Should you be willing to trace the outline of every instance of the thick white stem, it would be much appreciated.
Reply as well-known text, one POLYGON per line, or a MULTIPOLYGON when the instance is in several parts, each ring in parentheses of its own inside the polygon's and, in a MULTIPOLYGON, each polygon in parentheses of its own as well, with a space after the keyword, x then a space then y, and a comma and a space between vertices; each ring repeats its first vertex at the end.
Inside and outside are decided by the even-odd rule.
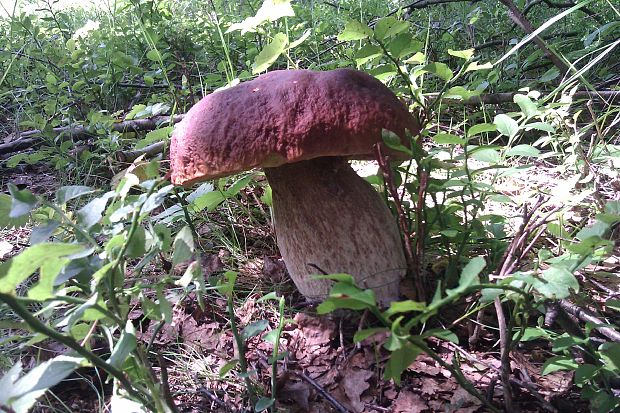
POLYGON ((387 306, 390 302, 399 298, 399 284, 406 271, 406 262, 399 233, 395 220, 384 201, 368 182, 358 176, 344 158, 320 158, 271 168, 265 168, 265 173, 273 191, 273 204, 278 245, 284 261, 293 280, 301 293, 308 298, 323 298, 329 293, 331 281, 313 279, 312 275, 327 273, 347 273, 353 276, 358 286, 373 289, 380 305, 387 306))

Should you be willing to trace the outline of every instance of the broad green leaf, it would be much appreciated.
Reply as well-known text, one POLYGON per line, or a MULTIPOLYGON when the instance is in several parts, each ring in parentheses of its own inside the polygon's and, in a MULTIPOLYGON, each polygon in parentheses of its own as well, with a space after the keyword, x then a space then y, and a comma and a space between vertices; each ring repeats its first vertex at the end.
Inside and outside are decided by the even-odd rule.
POLYGON ((0 229, 3 228, 20 227, 24 225, 29 221, 29 217, 27 214, 21 216, 17 218, 10 218, 10 214, 12 206, 13 201, 11 196, 7 194, 0 194, 0 229))
POLYGON ((352 20, 347 22, 343 31, 338 35, 337 39, 340 41, 349 41, 366 39, 372 35, 372 30, 366 25, 358 21, 352 20))
POLYGON ((265 71, 273 64, 286 48, 288 44, 288 37, 283 33, 277 33, 269 44, 264 47, 256 57, 252 66, 252 73, 257 74, 265 71))
POLYGON ((460 275, 459 284, 456 288, 446 290, 446 292, 449 296, 454 295, 460 294, 472 285, 479 283, 479 275, 486 265, 484 258, 480 257, 475 257, 469 261, 467 265, 463 268, 460 275))
POLYGON ((136 348, 137 342, 135 334, 135 329, 131 321, 127 321, 125 328, 122 332, 119 340, 114 347, 107 363, 116 368, 121 368, 126 359, 134 350, 136 348))
POLYGON ((533 117, 539 113, 538 108, 536 103, 531 100, 527 95, 517 94, 513 97, 513 101, 518 104, 521 110, 527 118, 533 117))
POLYGON ((505 154, 507 156, 519 156, 538 157, 540 154, 540 150, 530 145, 525 144, 521 144, 508 149, 505 154))
POLYGON ((408 300, 403 301, 396 301, 391 303, 389 309, 384 313, 389 317, 393 315, 398 313, 409 312, 418 312, 425 311, 426 307, 425 303, 408 300))
POLYGON ((338 273, 337 274, 317 275, 313 276, 314 279, 321 280, 325 280, 323 279, 335 281, 352 285, 354 285, 354 280, 352 276, 348 274, 338 273))
POLYGON ((26 190, 19 190, 16 186, 12 184, 8 184, 9 192, 12 198, 11 211, 10 209, 9 218, 18 218, 28 214, 36 207, 38 202, 36 198, 30 191, 26 190))
POLYGON ((609 299, 605 302, 605 306, 614 310, 620 312, 620 300, 616 299, 609 299))
POLYGON ((391 131, 386 129, 382 129, 382 139, 385 145, 389 148, 396 151, 405 153, 412 156, 412 151, 408 148, 402 144, 400 137, 391 131))
POLYGON ((483 123, 481 124, 477 124, 472 126, 467 132, 467 136, 470 137, 477 135, 482 133, 493 132, 497 130, 497 126, 494 124, 487 123, 483 123))
POLYGON ((374 45, 370 43, 368 43, 355 52, 355 57, 356 65, 359 67, 368 62, 374 59, 383 55, 382 49, 378 46, 374 45))
POLYGON ((506 136, 512 138, 517 134, 519 130, 519 126, 517 122, 513 119, 507 115, 503 114, 495 115, 494 123, 497 127, 497 131, 506 136))
POLYGON ((414 53, 419 52, 423 49, 423 43, 417 40, 409 33, 405 32, 398 35, 391 39, 387 45, 389 52, 397 59, 402 59, 409 55, 414 53))
POLYGON ((320 314, 325 314, 333 311, 339 308, 346 308, 356 310, 361 310, 376 307, 376 301, 374 292, 370 289, 366 290, 361 290, 355 286, 347 283, 338 282, 331 288, 329 297, 317 307, 317 312, 320 314))
POLYGON ((87 186, 74 185, 76 186, 64 186, 60 188, 56 191, 56 202, 59 204, 65 204, 71 200, 96 191, 97 190, 87 186))
POLYGON ((78 223, 81 227, 85 229, 89 229, 100 221, 102 217, 108 201, 113 195, 114 197, 114 192, 109 192, 104 195, 96 198, 92 200, 80 209, 77 213, 78 223))
MULTIPOLYGON (((6 386, 0 394, 0 405, 9 406, 17 413, 26 413, 35 402, 37 398, 41 396, 50 388, 58 384, 80 366, 85 365, 85 361, 83 358, 61 355, 44 362, 32 369, 25 375, 6 386)), ((20 368, 11 369, 11 374, 8 381, 16 378, 19 373, 20 368)), ((2 380, 4 383, 6 375, 2 380)))
POLYGON ((241 333, 241 335, 244 340, 248 340, 253 337, 259 335, 269 327, 269 322, 266 320, 259 320, 249 324, 245 326, 241 333))
POLYGON ((600 368, 594 365, 590 364, 581 364, 575 371, 574 381, 577 386, 582 386, 586 384, 595 377, 600 370, 600 368))
POLYGON ((0 292, 7 293, 11 293, 21 282, 25 280, 44 264, 49 261, 66 257, 76 254, 84 250, 84 246, 77 244, 51 243, 44 243, 29 247, 20 254, 1 264, 0 265, 0 292))
POLYGON ((311 28, 304 31, 304 32, 300 38, 294 41, 290 44, 288 48, 290 49, 294 48, 302 43, 309 37, 312 32, 311 28))
POLYGON ((392 16, 388 16, 380 19, 376 24, 374 30, 374 36, 377 40, 382 41, 386 39, 399 34, 409 29, 410 23, 406 21, 401 21, 392 16))
POLYGON ((541 122, 535 122, 524 125, 524 130, 527 131, 534 129, 551 133, 555 133, 555 128, 551 125, 547 123, 541 122))
POLYGON ((573 358, 566 356, 556 356, 547 360, 543 365, 541 369, 541 375, 546 375, 552 373, 556 371, 565 370, 575 370, 578 366, 577 362, 573 358))
POLYGON ((482 162, 487 162, 493 164, 500 162, 501 158, 499 153, 496 149, 485 147, 479 147, 481 148, 471 152, 471 156, 472 158, 482 162))
POLYGON ((568 297, 571 289, 578 293, 579 289, 579 284, 573 274, 564 267, 556 266, 553 265, 541 273, 540 279, 535 279, 532 286, 541 294, 547 298, 554 299, 560 299, 568 297))
POLYGON ((156 62, 158 62, 162 60, 162 57, 159 51, 155 49, 152 49, 147 52, 146 57, 150 60, 156 62))
POLYGON ((128 245, 126 251, 126 256, 132 258, 136 258, 140 257, 144 255, 146 251, 146 233, 144 227, 138 226, 132 236, 130 240, 127 241, 128 245))
POLYGON ((438 144, 462 144, 466 143, 466 140, 458 136, 452 134, 446 133, 440 133, 433 136, 433 140, 438 144))
POLYGON ((448 49, 448 54, 465 60, 470 60, 473 56, 475 52, 475 49, 471 48, 472 49, 460 50, 456 50, 448 49))
POLYGON ((620 371, 620 343, 616 342, 606 342, 598 349, 602 354, 605 361, 606 366, 609 368, 613 368, 616 372, 620 371))
POLYGON ((47 242, 48 240, 60 225, 60 222, 56 221, 50 221, 45 225, 35 226, 32 230, 30 237, 30 244, 33 245, 43 242, 47 242))
POLYGON ((386 365, 384 375, 385 379, 393 379, 396 384, 399 385, 401 380, 401 373, 411 365, 422 351, 417 347, 409 343, 405 343, 402 347, 394 351, 390 354, 390 358, 386 365))
POLYGON ((454 75, 450 68, 446 64, 437 62, 432 62, 425 66, 424 70, 435 75, 440 78, 446 82, 452 79, 454 75))
POLYGON ((369 328, 361 330, 360 330, 354 334, 353 340, 355 343, 359 343, 367 338, 379 333, 381 333, 389 331, 387 328, 383 327, 379 327, 377 328, 369 328))
POLYGON ((251 182, 254 177, 254 174, 250 174, 246 176, 239 179, 232 184, 226 191, 226 195, 227 197, 231 197, 235 196, 251 182))
POLYGON ((475 61, 473 62, 468 64, 467 69, 466 67, 465 72, 493 69, 493 64, 488 62, 482 64, 478 64, 478 63, 479 62, 475 61))
POLYGON ((550 69, 541 76, 540 81, 540 82, 545 83, 550 82, 558 77, 560 74, 558 69, 554 67, 550 69))
POLYGON ((148 132, 143 139, 137 142, 135 146, 136 149, 140 149, 145 147, 153 143, 167 140, 172 132, 173 128, 172 126, 165 126, 167 127, 162 127, 148 132))
POLYGON ((53 290, 54 283, 61 270, 69 261, 68 259, 48 259, 41 265, 39 279, 28 291, 27 296, 32 299, 42 301, 54 297, 53 290))
POLYGON ((204 194, 195 199, 190 205, 192 208, 193 212, 199 212, 205 209, 208 211, 212 211, 218 206, 226 199, 225 194, 218 190, 214 190, 204 194))
POLYGON ((189 226, 184 226, 179 232, 176 236, 173 243, 173 254, 172 265, 173 267, 180 263, 184 262, 188 260, 192 257, 194 250, 194 242, 192 232, 189 226))
POLYGON ((475 96, 479 96, 481 91, 472 91, 467 89, 462 86, 455 86, 448 89, 442 96, 442 98, 451 99, 457 99, 466 100, 470 99, 475 96))

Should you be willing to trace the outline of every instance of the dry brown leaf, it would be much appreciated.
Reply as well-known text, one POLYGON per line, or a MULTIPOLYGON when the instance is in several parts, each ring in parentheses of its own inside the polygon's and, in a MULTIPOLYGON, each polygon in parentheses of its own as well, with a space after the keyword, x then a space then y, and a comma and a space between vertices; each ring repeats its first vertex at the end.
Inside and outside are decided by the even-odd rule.
POLYGON ((311 391, 311 388, 309 384, 305 382, 297 382, 287 381, 279 393, 280 398, 289 399, 295 402, 296 406, 300 408, 305 412, 310 410, 309 399, 311 391))
POLYGON ((371 385, 367 382, 373 375, 372 371, 355 368, 347 368, 343 373, 343 378, 341 384, 345 394, 349 400, 351 406, 355 412, 362 412, 364 408, 364 404, 360 398, 363 392, 367 390, 371 385))
POLYGON ((392 405, 392 413, 420 413, 427 409, 428 409, 428 405, 419 395, 412 392, 408 390, 401 390, 398 396, 392 405))

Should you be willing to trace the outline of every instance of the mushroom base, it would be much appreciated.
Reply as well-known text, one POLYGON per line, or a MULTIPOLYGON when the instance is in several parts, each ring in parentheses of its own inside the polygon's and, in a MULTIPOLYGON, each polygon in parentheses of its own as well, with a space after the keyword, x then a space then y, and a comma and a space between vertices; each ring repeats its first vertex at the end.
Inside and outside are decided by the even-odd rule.
POLYGON ((328 295, 332 282, 327 280, 315 280, 311 276, 323 273, 347 273, 353 276, 358 286, 374 290, 379 305, 384 306, 399 298, 400 281, 406 272, 406 262, 396 222, 385 202, 369 183, 357 175, 344 158, 326 157, 281 166, 276 168, 265 168, 265 173, 272 188, 275 223, 279 249, 290 275, 300 292, 308 298, 324 298, 328 295))

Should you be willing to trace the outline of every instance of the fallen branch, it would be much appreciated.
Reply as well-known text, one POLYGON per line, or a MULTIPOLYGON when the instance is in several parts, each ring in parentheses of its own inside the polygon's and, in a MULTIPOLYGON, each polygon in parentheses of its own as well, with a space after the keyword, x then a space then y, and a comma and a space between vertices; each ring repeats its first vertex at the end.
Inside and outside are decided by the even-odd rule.
POLYGON ((597 326, 594 329, 611 340, 618 342, 620 342, 620 332, 617 331, 610 327, 604 327, 607 323, 594 315, 593 313, 586 309, 580 307, 566 300, 559 300, 558 303, 562 309, 578 318, 582 321, 591 323, 597 326))
MULTIPOLYGON (((505 92, 503 93, 492 93, 475 96, 465 100, 450 98, 443 98, 442 103, 452 104, 467 105, 492 104, 500 104, 513 103, 513 97, 520 92, 505 92)), ((605 101, 613 99, 620 99, 620 91, 605 90, 603 91, 578 91, 573 94, 573 99, 587 99, 605 101)), ((432 100, 432 95, 430 97, 432 100)))
MULTIPOLYGON (((176 115, 172 117, 168 116, 158 116, 150 118, 124 121, 111 124, 110 130, 122 133, 154 130, 163 124, 170 123, 174 124, 179 122, 183 119, 184 115, 176 115)), ((41 142, 40 136, 43 132, 39 130, 32 130, 21 133, 17 139, 6 143, 0 144, 0 154, 8 153, 31 147, 41 142)), ((83 140, 90 136, 93 136, 88 127, 81 125, 75 126, 57 127, 52 130, 53 134, 63 135, 73 140, 83 140)))

